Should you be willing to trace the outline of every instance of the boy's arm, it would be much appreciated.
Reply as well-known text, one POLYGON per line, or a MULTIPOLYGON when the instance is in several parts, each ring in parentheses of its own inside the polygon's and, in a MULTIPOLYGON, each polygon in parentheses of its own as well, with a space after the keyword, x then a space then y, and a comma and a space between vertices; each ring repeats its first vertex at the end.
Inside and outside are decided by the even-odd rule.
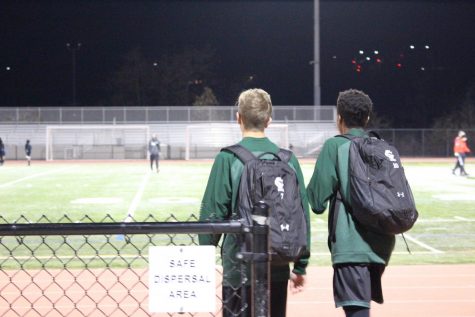
MULTIPOLYGON (((230 154, 221 152, 217 156, 212 167, 204 195, 201 204, 199 221, 219 221, 228 219, 231 212, 232 189, 231 184, 230 166, 231 160, 225 156, 230 154)), ((221 235, 203 234, 199 234, 199 245, 217 245, 221 235)))
POLYGON ((309 250, 308 255, 301 257, 298 261, 294 262, 294 267, 292 272, 299 275, 306 275, 306 268, 309 262, 310 255, 311 237, 311 228, 310 221, 309 204, 305 188, 305 184, 303 174, 299 163, 296 157, 292 154, 291 163, 294 168, 295 169, 299 185, 300 196, 302 200, 303 207, 307 221, 307 243, 309 250))
POLYGON ((307 188, 308 199, 313 212, 320 214, 324 212, 327 206, 328 201, 332 196, 337 188, 338 184, 337 165, 337 156, 338 146, 336 142, 326 141, 318 157, 313 174, 307 188))

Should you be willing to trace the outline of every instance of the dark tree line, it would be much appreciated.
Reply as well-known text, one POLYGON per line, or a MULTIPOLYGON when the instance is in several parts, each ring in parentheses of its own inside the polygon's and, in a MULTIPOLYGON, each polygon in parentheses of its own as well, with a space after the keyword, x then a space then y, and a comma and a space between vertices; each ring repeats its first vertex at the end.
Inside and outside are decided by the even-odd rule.
POLYGON ((162 55, 157 60, 146 57, 138 47, 130 51, 124 56, 122 65, 112 76, 107 88, 109 97, 105 103, 116 106, 138 106, 161 105, 171 106, 178 105, 217 105, 218 101, 214 93, 212 86, 217 77, 214 69, 215 51, 209 48, 201 49, 186 49, 179 53, 162 55))

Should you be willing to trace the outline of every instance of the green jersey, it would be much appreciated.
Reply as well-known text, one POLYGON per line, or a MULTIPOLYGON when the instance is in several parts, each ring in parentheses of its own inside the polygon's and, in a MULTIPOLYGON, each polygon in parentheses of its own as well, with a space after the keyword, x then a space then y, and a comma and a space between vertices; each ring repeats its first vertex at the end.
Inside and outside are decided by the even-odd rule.
MULTIPOLYGON (((348 165, 350 140, 340 137, 332 137, 325 142, 318 157, 312 177, 307 187, 307 193, 311 208, 316 213, 321 215, 326 209, 330 200, 329 217, 329 232, 333 233, 328 242, 333 264, 350 263, 372 263, 387 264, 395 245, 395 236, 383 235, 365 230, 354 221, 351 215, 346 209, 343 203, 336 203, 336 196, 339 191, 344 201, 349 201, 349 182, 348 165), (338 209, 335 225, 335 216, 334 212, 335 204, 338 209)), ((351 129, 348 133, 357 136, 364 136, 365 132, 361 129, 351 129)))
MULTIPOLYGON (((202 201, 200 212, 200 221, 216 221, 232 219, 237 219, 237 213, 236 206, 240 177, 242 173, 244 165, 235 155, 229 152, 223 151, 216 156, 202 201)), ((228 234, 224 236, 222 244, 222 257, 223 265, 224 285, 239 286, 240 278, 239 263, 236 259, 236 254, 239 250, 239 236, 232 234, 228 234)), ((279 147, 266 138, 256 138, 246 137, 241 140, 240 144, 255 155, 261 154, 265 152, 278 153, 279 147)), ((300 166, 295 156, 293 154, 289 164, 296 172, 300 188, 300 192, 304 209, 308 220, 309 220, 309 211, 303 176, 300 166)), ((285 280, 289 279, 289 265, 271 266, 271 277, 272 281, 285 280)), ((199 241, 201 245, 218 245, 221 235, 199 235, 199 241)), ((308 258, 303 258, 294 263, 294 272, 301 274, 305 274, 305 269, 308 263, 308 258)), ((310 246, 310 235, 309 233, 308 238, 310 246)))

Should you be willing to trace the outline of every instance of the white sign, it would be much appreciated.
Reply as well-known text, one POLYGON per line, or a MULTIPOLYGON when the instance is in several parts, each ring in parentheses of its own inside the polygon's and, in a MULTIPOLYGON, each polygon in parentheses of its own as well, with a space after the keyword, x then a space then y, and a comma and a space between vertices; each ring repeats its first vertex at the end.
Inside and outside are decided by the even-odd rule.
POLYGON ((150 312, 213 312, 216 310, 215 259, 215 246, 153 246, 149 248, 149 306, 150 312))

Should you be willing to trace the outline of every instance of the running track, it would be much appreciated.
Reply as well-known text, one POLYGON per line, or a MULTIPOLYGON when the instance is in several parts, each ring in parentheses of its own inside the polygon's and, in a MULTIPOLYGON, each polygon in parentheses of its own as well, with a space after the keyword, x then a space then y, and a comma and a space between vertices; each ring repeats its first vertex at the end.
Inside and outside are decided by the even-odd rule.
MULTIPOLYGON (((385 303, 381 305, 372 302, 372 317, 458 317, 475 316, 475 265, 434 265, 388 266, 383 276, 383 291, 385 303)), ((343 317, 344 313, 341 308, 337 309, 334 306, 332 291, 332 269, 328 267, 310 267, 308 271, 308 281, 305 292, 294 294, 289 294, 287 317, 316 317, 320 316, 329 317, 343 317)))

